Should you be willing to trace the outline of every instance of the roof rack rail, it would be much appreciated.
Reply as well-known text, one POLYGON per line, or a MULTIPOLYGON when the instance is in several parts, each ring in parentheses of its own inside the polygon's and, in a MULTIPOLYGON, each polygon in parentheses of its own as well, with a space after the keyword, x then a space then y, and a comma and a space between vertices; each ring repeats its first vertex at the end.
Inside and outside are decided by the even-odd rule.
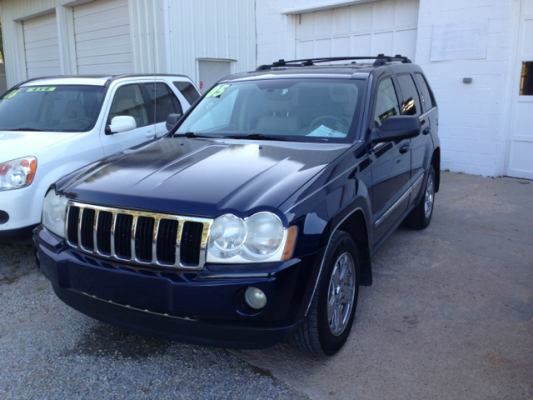
POLYGON ((383 54, 379 54, 376 56, 355 56, 314 58, 291 60, 280 59, 272 63, 259 66, 256 70, 258 71, 269 70, 276 67, 293 67, 312 66, 319 63, 342 61, 372 60, 375 60, 373 65, 377 67, 392 62, 411 63, 411 60, 407 57, 401 55, 389 56, 383 54))

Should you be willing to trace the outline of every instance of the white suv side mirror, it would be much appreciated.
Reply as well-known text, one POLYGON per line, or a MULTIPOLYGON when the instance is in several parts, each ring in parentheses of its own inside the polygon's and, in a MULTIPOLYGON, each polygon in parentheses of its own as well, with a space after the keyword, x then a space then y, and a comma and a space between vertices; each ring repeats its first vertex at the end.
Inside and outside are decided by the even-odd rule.
POLYGON ((112 118, 112 119, 107 131, 111 134, 124 132, 132 130, 137 127, 135 119, 131 116, 116 116, 112 118))

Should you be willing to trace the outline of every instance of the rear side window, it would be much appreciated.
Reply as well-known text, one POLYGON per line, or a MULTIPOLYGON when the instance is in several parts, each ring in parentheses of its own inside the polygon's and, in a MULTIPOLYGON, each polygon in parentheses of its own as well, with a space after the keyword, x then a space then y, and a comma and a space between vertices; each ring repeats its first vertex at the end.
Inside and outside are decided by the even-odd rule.
POLYGON ((151 124, 163 122, 167 120, 168 115, 173 113, 182 114, 182 107, 175 95, 165 83, 147 83, 143 85, 147 94, 147 101, 150 107, 150 114, 149 118, 151 124))
POLYGON ((384 121, 389 117, 399 115, 400 112, 397 94, 392 79, 388 78, 381 81, 378 86, 374 116, 374 120, 375 126, 381 126, 384 121))
POLYGON ((403 115, 419 115, 421 110, 420 106, 420 102, 417 90, 413 79, 410 74, 404 74, 397 77, 400 86, 401 94, 402 92, 401 113, 403 115))
POLYGON ((436 105, 431 91, 423 75, 419 73, 415 73, 414 75, 419 91, 423 112, 425 112, 429 110, 436 105))
POLYGON ((200 97, 200 95, 192 83, 188 82, 173 82, 175 86, 182 94, 191 105, 200 97))

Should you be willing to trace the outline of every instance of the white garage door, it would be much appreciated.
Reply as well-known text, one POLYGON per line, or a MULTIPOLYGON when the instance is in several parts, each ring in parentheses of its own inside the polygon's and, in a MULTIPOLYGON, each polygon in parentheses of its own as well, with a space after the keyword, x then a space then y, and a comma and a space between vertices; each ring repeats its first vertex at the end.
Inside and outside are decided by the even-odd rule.
POLYGON ((80 74, 110 74, 127 73, 133 71, 132 50, 129 21, 128 0, 100 0, 74 7, 73 11, 77 67, 80 74))
POLYGON ((512 114, 512 123, 510 133, 510 141, 509 158, 507 174, 511 176, 533 179, 533 43, 531 39, 533 36, 533 0, 523 0, 520 18, 520 37, 518 43, 518 48, 516 64, 516 80, 518 84, 514 86, 512 114))
POLYGON ((361 56, 375 55, 382 53, 389 55, 402 54, 411 58, 415 58, 418 14, 418 0, 384 0, 379 2, 366 3, 310 13, 301 15, 300 20, 297 25, 296 40, 297 57, 301 58, 329 56, 361 56))
POLYGON ((58 38, 56 20, 55 14, 48 14, 27 20, 22 23, 24 42, 24 48, 26 64, 26 72, 28 78, 39 76, 54 75, 61 73, 58 38))

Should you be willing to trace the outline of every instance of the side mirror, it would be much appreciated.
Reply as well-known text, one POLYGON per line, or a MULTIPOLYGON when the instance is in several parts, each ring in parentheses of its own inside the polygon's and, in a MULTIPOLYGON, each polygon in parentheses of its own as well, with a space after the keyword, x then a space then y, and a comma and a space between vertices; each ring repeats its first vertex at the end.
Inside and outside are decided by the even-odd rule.
POLYGON ((169 131, 177 124, 180 119, 181 119, 182 115, 181 113, 172 113, 168 115, 166 122, 166 129, 169 131))
POLYGON ((109 126, 107 130, 109 134, 119 133, 129 131, 134 129, 137 127, 135 119, 131 116, 117 116, 113 117, 109 126))
POLYGON ((371 135, 371 141, 374 143, 380 142, 395 141, 415 137, 420 134, 421 124, 417 116, 409 116, 392 116, 385 120, 381 126, 373 129, 371 135))

